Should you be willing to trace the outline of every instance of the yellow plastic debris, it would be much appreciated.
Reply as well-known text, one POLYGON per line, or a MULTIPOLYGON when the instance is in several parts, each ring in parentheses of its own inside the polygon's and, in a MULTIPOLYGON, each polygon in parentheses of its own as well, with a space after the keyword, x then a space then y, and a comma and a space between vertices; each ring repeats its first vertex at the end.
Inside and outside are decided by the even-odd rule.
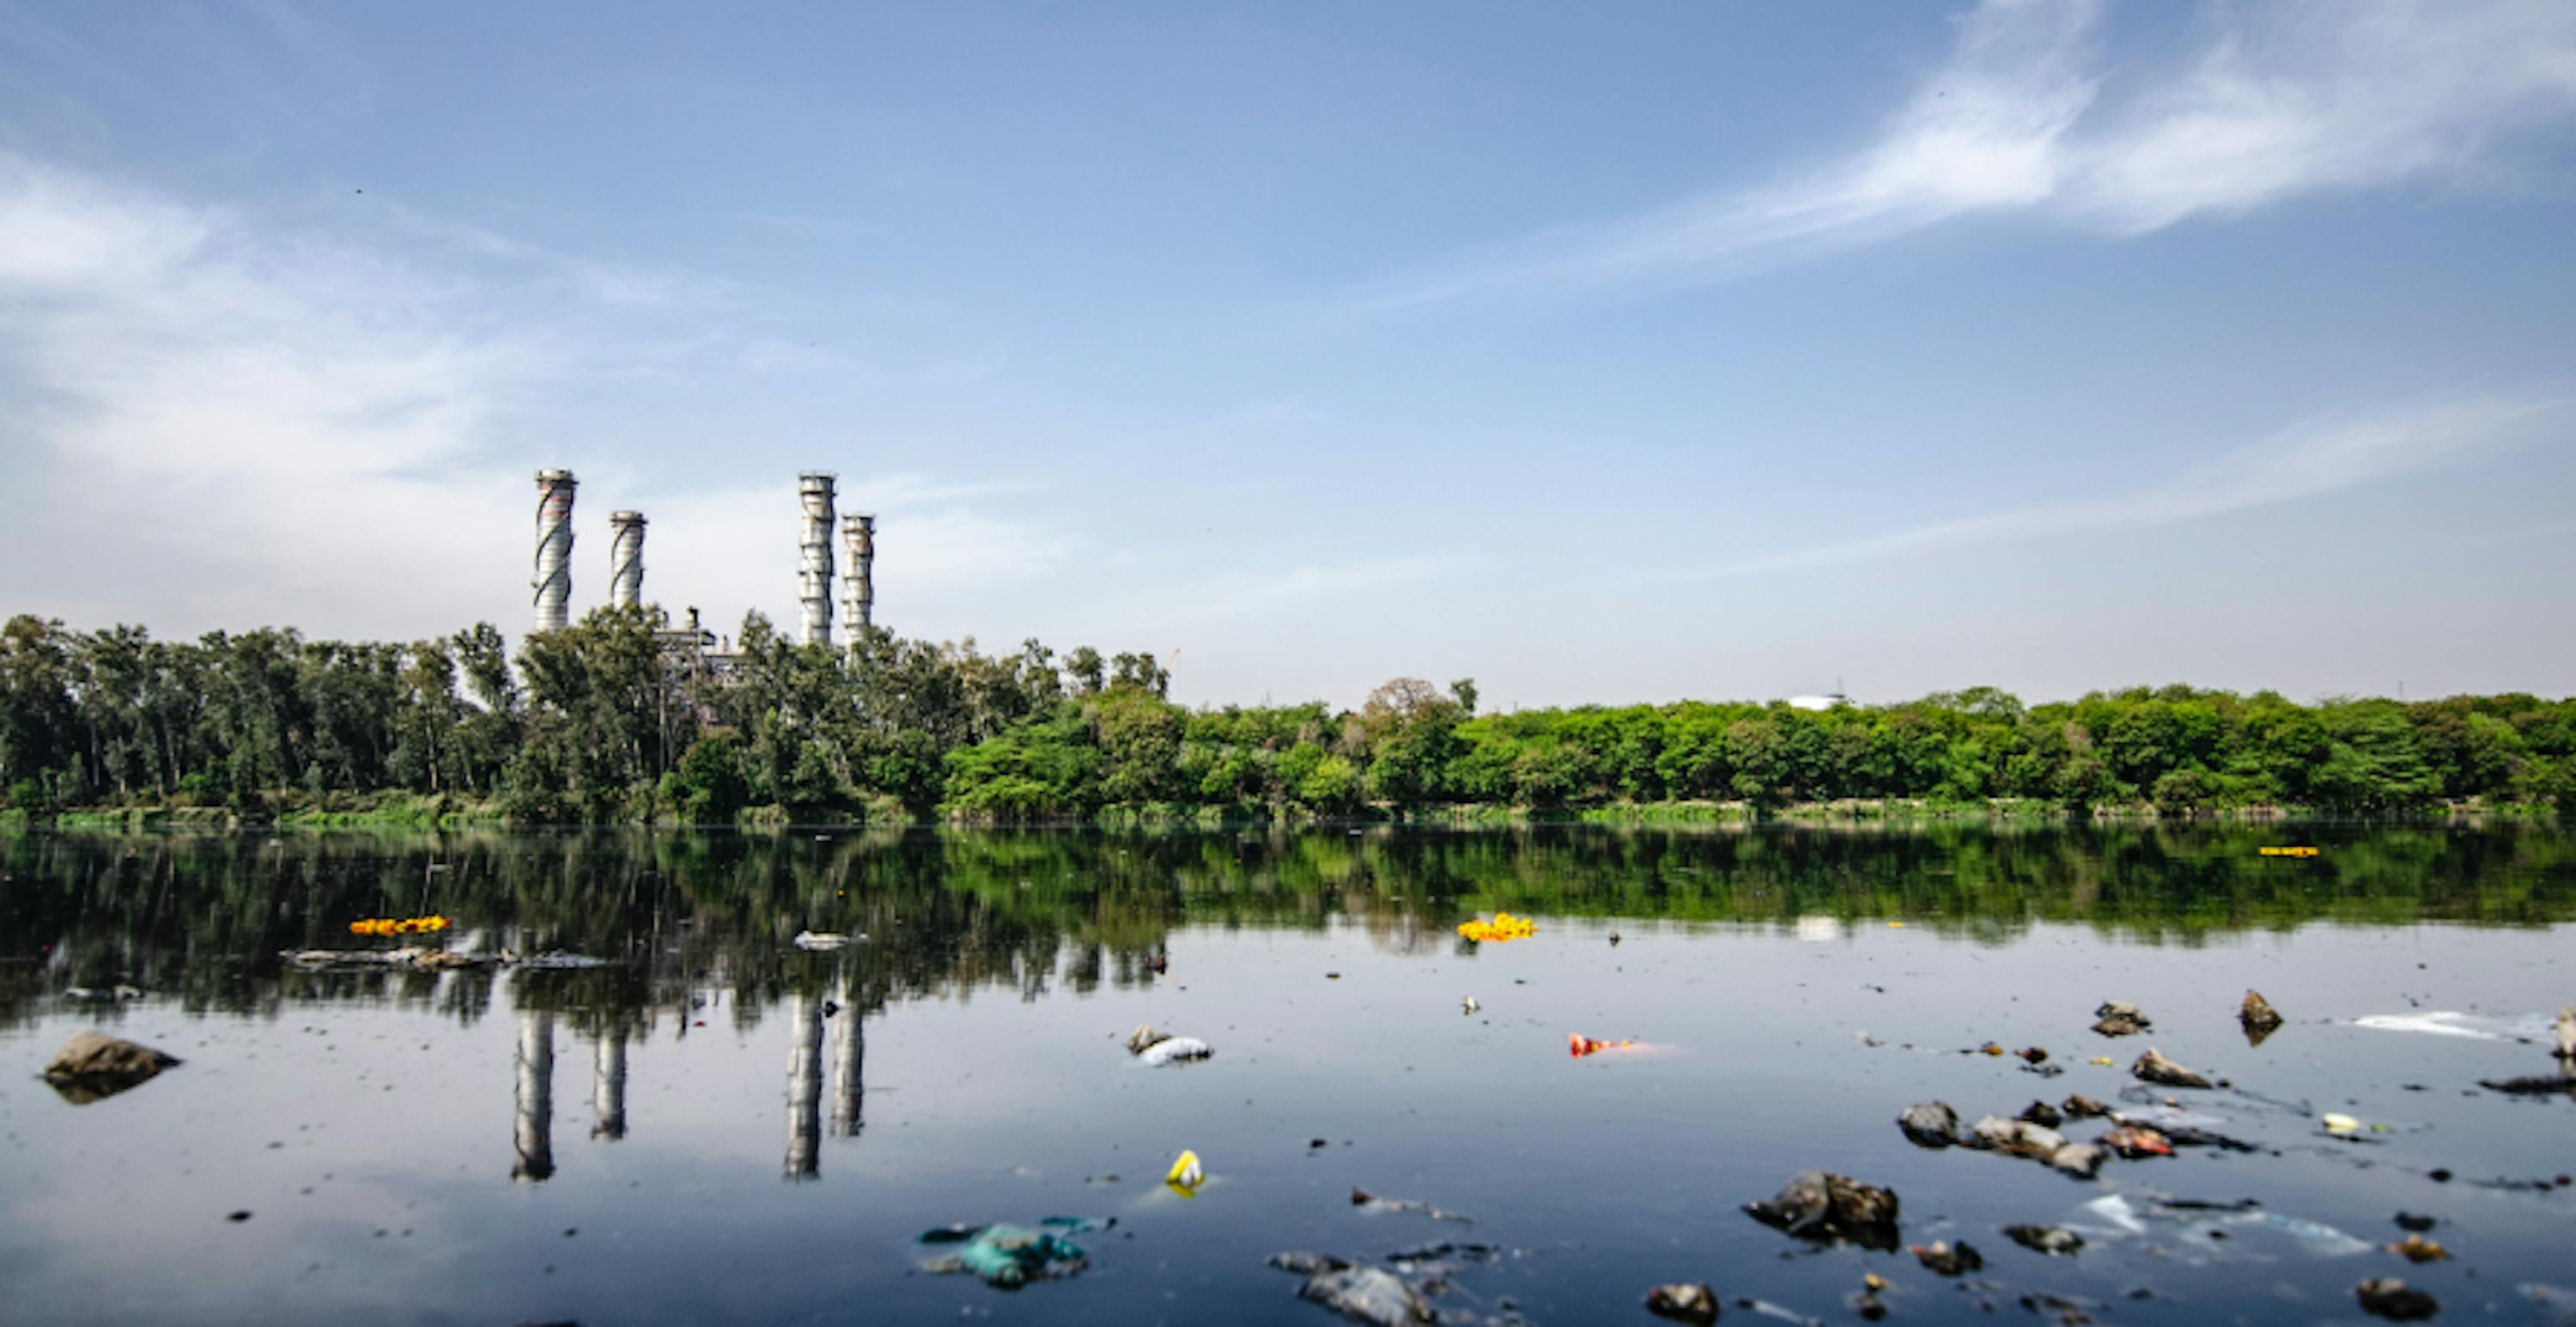
POLYGON ((2328 1112, 2321 1117, 2321 1122, 2328 1133, 2347 1134, 2358 1132, 2362 1126, 2361 1122, 2354 1117, 2346 1114, 2328 1112))
POLYGON ((1184 1150, 1179 1155, 1166 1176, 1165 1183, 1184 1197, 1194 1197, 1196 1189, 1203 1183, 1205 1177, 1200 1159, 1193 1150, 1184 1150))
POLYGON ((1535 935, 1535 926, 1531 921, 1498 910, 1493 920, 1472 919, 1457 926, 1458 933, 1467 939, 1480 942, 1503 942, 1535 935))

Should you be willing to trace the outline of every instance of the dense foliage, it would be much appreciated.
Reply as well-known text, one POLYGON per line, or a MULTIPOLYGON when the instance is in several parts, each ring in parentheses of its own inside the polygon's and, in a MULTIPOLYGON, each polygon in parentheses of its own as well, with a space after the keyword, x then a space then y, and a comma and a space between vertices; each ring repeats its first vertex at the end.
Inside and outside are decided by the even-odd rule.
POLYGON ((109 807, 207 807, 254 815, 353 808, 399 795, 426 815, 482 812, 528 822, 880 820, 937 815, 1004 821, 1159 816, 1409 813, 1465 805, 1563 810, 1673 803, 1735 804, 1757 812, 1806 803, 1895 800, 2191 810, 2263 805, 2377 813, 2472 803, 2576 807, 2576 701, 2509 695, 2414 702, 2345 698, 2301 706, 2276 694, 2140 688, 2033 706, 1989 688, 1817 712, 1773 704, 1696 702, 1479 714, 1473 682, 1390 681, 1353 712, 1319 704, 1191 710, 1167 700, 1169 676, 1151 654, 1054 653, 1033 640, 1008 656, 876 634, 854 650, 794 645, 753 614, 726 669, 712 673, 666 645, 646 612, 602 609, 570 628, 529 638, 514 661, 491 625, 409 645, 318 642, 278 629, 161 643, 134 626, 84 633, 22 615, 0 629, 0 792, 18 813, 109 807))

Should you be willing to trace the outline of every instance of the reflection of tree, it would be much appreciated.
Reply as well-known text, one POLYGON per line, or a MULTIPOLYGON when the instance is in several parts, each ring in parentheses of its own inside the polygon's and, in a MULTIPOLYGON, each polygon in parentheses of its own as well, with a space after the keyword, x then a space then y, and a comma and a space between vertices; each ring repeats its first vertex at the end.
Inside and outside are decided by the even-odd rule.
POLYGON ((509 1004, 553 1011, 593 1042, 731 997, 736 1022, 754 1024, 782 1000, 835 995, 854 1018, 906 999, 965 997, 991 986, 1030 1000, 1062 983, 1079 992, 1150 981, 1147 962, 1177 927, 1318 929, 1347 920, 1393 953, 1448 952, 1456 922, 1479 911, 1789 926, 1798 916, 1898 917, 1975 940, 2004 940, 2039 922, 2085 924, 2157 942, 2310 922, 2544 924, 2576 917, 2576 838, 2553 828, 2507 822, 2482 829, 2210 826, 1615 831, 1588 827, 1299 833, 875 832, 831 836, 619 833, 550 835, 34 836, 0 839, 0 957, 46 955, 44 962, 0 962, 0 1027, 26 1020, 51 992, 131 984, 188 1009, 276 1017, 290 1002, 370 1002, 473 1021, 494 1007, 495 971, 296 970, 275 957, 283 950, 362 946, 345 929, 357 917, 439 911, 460 921, 447 943, 469 952, 564 950, 608 960, 596 970, 514 972, 509 1004), (804 928, 869 936, 841 952, 802 953, 788 942, 804 928), (2259 858, 2255 846, 2290 838, 2322 843, 2325 855, 2307 862, 2259 858))

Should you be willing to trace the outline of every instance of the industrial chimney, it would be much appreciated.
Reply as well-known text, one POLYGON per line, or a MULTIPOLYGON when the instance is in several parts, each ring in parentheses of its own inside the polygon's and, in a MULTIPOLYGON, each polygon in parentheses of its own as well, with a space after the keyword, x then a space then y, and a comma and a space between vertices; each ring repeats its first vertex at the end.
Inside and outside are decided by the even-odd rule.
POLYGON ((641 605, 641 584, 643 576, 643 547, 647 522, 639 512, 629 510, 611 513, 612 538, 611 559, 611 605, 618 608, 635 608, 641 605))
POLYGON ((811 645, 829 645, 832 615, 831 585, 832 565, 830 544, 834 519, 834 475, 823 472, 806 472, 800 476, 800 495, 804 517, 801 542, 800 599, 802 607, 802 642, 811 645))
POLYGON ((573 541, 572 514, 577 481, 569 470, 553 469, 535 473, 539 497, 536 520, 537 535, 532 586, 535 592, 532 632, 562 630, 567 624, 567 610, 571 586, 569 564, 573 541))
POLYGON ((841 530, 846 552, 845 583, 846 630, 851 646, 859 645, 872 624, 873 589, 872 578, 874 514, 856 514, 842 518, 841 530))

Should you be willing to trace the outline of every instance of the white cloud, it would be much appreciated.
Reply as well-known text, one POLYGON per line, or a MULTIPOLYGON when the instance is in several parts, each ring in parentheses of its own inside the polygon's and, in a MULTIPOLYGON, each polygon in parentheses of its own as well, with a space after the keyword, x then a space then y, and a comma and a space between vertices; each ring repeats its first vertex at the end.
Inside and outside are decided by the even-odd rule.
MULTIPOLYGON (((580 443, 525 456, 526 398, 626 371, 705 331, 732 298, 720 285, 618 272, 484 232, 395 215, 393 227, 281 228, 0 154, 0 455, 12 472, 13 521, 0 522, 0 601, 7 609, 144 621, 168 635, 285 621, 322 634, 399 638, 437 633, 489 616, 514 635, 524 625, 533 507, 531 464, 574 461, 583 472, 575 567, 576 610, 605 599, 606 511, 637 506, 650 517, 648 597, 737 615, 745 602, 794 614, 794 486, 709 492, 580 443)), ((1064 555, 1064 540, 993 511, 994 491, 902 475, 848 485, 848 510, 874 505, 906 589, 955 587, 1043 572, 1064 555)))
POLYGON ((2203 16, 2207 37, 2189 59, 2171 68, 2132 68, 2104 57, 2099 0, 1988 0, 1962 19, 1951 60, 1894 115, 1876 142, 1844 159, 1771 185, 1705 196, 1624 221, 1554 230, 1364 294, 1361 304, 1381 310, 1488 292, 1550 292, 1717 279, 1831 250, 1876 243, 1972 214, 2022 213, 2121 235, 2153 231, 2197 216, 2236 214, 2303 195, 2429 178, 2466 183, 2494 170, 2499 139, 2576 113, 2576 6, 2561 0, 2302 0, 2270 5, 2215 5, 2203 16))
POLYGON ((1873 536, 1760 555, 1713 567, 1704 575, 1722 577, 1815 569, 1959 547, 2048 537, 2145 529, 2318 496, 2337 490, 2465 463, 2539 443, 2564 426, 2564 410, 2550 401, 2492 398, 2430 405, 2368 417, 2311 422, 2228 452, 2164 482, 2111 497, 2025 507, 1932 522, 1873 536))

